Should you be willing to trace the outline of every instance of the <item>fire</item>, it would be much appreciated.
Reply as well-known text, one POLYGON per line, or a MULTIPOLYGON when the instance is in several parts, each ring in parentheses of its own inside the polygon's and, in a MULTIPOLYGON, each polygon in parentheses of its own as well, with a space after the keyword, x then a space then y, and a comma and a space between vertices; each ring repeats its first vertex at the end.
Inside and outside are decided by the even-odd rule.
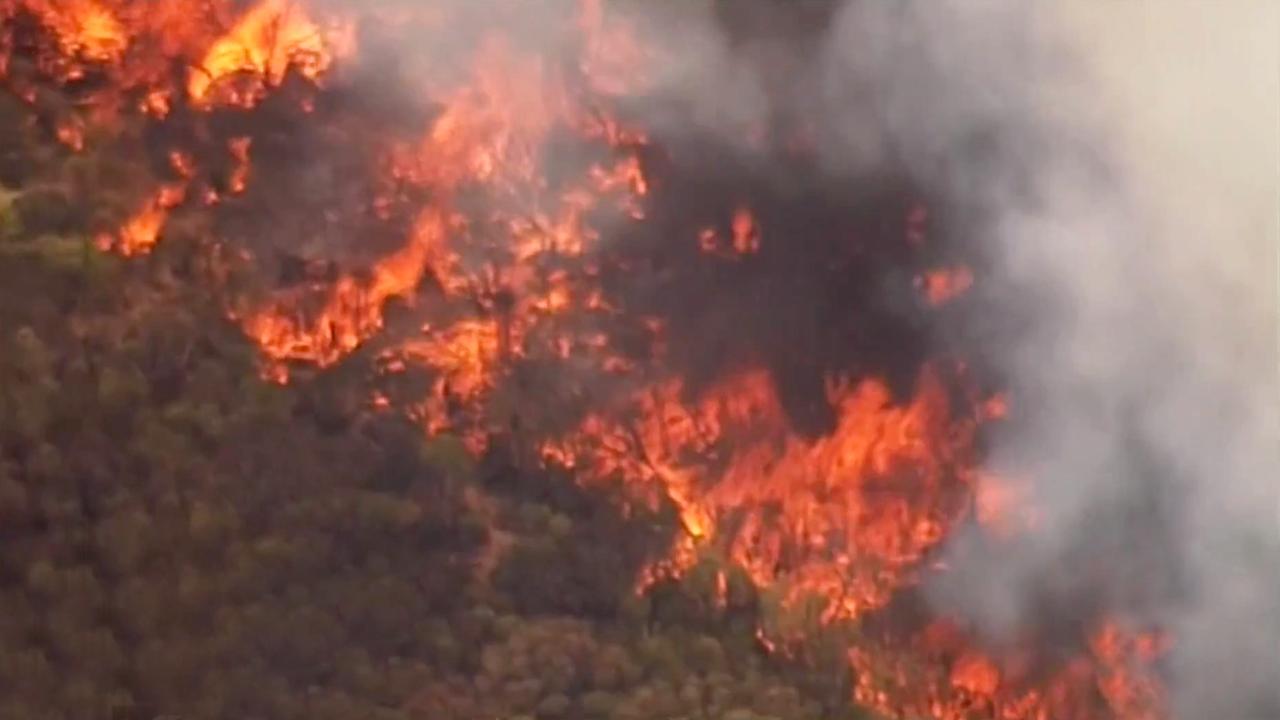
POLYGON ((74 151, 78 152, 84 149, 84 129, 80 123, 73 121, 66 121, 59 124, 56 130, 56 137, 62 144, 74 151))
MULTIPOLYGON (((717 545, 762 586, 786 585, 791 601, 815 594, 827 599, 826 618, 854 618, 884 605, 902 585, 910 583, 916 566, 962 512, 970 477, 969 445, 977 423, 954 419, 939 372, 931 368, 920 374, 915 397, 903 407, 893 403, 887 387, 877 379, 829 383, 828 400, 839 416, 831 435, 810 440, 791 432, 770 377, 758 371, 743 373, 707 391, 690 404, 683 401, 679 382, 644 391, 635 404, 635 422, 612 425, 598 416, 590 417, 575 437, 548 446, 547 454, 560 462, 585 463, 605 478, 619 473, 637 485, 640 497, 665 497, 678 506, 685 530, 693 545, 717 545), (724 457, 721 463, 708 463, 710 457, 724 457)), ((670 558, 668 570, 681 573, 681 557, 670 558)), ((691 556, 683 546, 677 555, 691 556)))
POLYGON ((995 535, 1006 538, 1012 538, 1035 527, 1036 520, 1035 505, 1030 496, 1030 492, 1025 482, 988 473, 981 473, 976 483, 974 501, 976 518, 982 526, 995 535))
MULTIPOLYGON (((770 359, 743 353, 703 376, 681 370, 668 324, 615 291, 619 278, 698 263, 745 276, 800 243, 775 221, 774 206, 743 201, 757 193, 735 186, 685 222, 652 159, 669 150, 622 109, 653 92, 660 58, 618 5, 586 0, 560 22, 569 58, 539 49, 501 24, 458 41, 445 6, 334 14, 329 4, 273 0, 145 5, 124 0, 0 0, 0 21, 27 12, 51 40, 39 81, 63 84, 92 70, 107 77, 82 105, 52 113, 54 134, 79 150, 102 136, 147 136, 138 126, 167 138, 143 200, 128 218, 99 237, 99 246, 127 257, 148 254, 165 236, 166 222, 199 213, 219 219, 278 202, 268 181, 290 122, 332 123, 323 152, 341 154, 337 182, 358 198, 315 211, 329 224, 344 213, 359 217, 352 237, 301 242, 285 249, 306 271, 263 280, 246 290, 224 281, 227 313, 261 350, 266 378, 287 383, 293 366, 331 367, 354 355, 369 360, 384 380, 419 372, 426 378, 412 398, 381 389, 371 394, 374 411, 406 413, 430 434, 453 433, 477 454, 517 414, 537 417, 559 400, 575 406, 570 420, 512 429, 529 460, 568 468, 587 487, 622 486, 632 509, 673 508, 680 521, 669 548, 638 577, 639 588, 686 573, 706 556, 739 567, 785 609, 812 603, 823 624, 857 624, 865 631, 847 656, 856 675, 855 700, 894 716, 1023 720, 1162 717, 1161 687, 1150 667, 1167 642, 1160 636, 1101 617, 1077 654, 1046 669, 1026 659, 1036 649, 995 652, 948 618, 882 631, 875 621, 940 567, 936 554, 954 529, 972 523, 999 542, 1036 532, 1035 500, 1025 479, 997 477, 982 467, 982 437, 989 425, 1010 420, 1011 397, 978 390, 961 363, 946 356, 909 364, 905 383, 865 369, 814 371, 807 400, 831 417, 822 429, 802 428, 788 402, 796 392, 770 359), (411 73, 408 92, 423 102, 394 127, 363 128, 360 102, 319 103, 361 59, 354 28, 415 23, 423 41, 456 49, 411 73), (615 251, 642 234, 670 234, 676 249, 647 268, 615 251), (550 367, 565 386, 511 409, 521 371, 550 367), (571 148, 562 164, 546 161, 562 144, 571 148), (327 252, 341 241, 356 248, 347 254, 327 252)), ((239 240, 210 231, 210 265, 223 281, 238 264, 270 267, 278 249, 251 236, 281 229, 251 223, 239 240)), ((973 269, 958 263, 921 272, 915 280, 922 313, 954 301, 977 283, 973 269)), ((903 207, 898 241, 907 254, 927 249, 929 210, 918 201, 903 207)), ((10 46, 0 32, 0 83, 36 110, 46 112, 30 74, 5 75, 10 46)), ((761 642, 783 653, 797 639, 791 627, 761 625, 761 642)))
POLYGON ((158 240, 170 210, 184 199, 185 187, 179 183, 162 187, 131 216, 126 220, 114 234, 107 233, 99 236, 96 243, 102 250, 112 250, 126 257, 144 255, 150 252, 158 240))
POLYGON ((838 413, 837 427, 830 436, 810 442, 776 430, 782 439, 740 450, 707 498, 718 517, 743 508, 751 513, 731 543, 731 556, 747 567, 759 584, 769 586, 784 578, 780 572, 783 553, 801 556, 799 576, 790 579, 798 594, 813 588, 831 600, 827 615, 854 617, 885 602, 908 568, 939 540, 950 513, 941 483, 953 449, 945 440, 949 412, 937 377, 928 372, 921 377, 916 398, 907 407, 894 407, 883 384, 873 380, 831 386, 828 398, 838 413), (782 510, 775 518, 765 514, 771 506, 782 510))
MULTIPOLYGON (((491 303, 495 295, 510 295, 517 304, 507 312, 491 306, 491 312, 508 316, 490 318, 508 352, 494 357, 485 371, 495 374, 502 359, 520 351, 520 343, 538 316, 568 311, 573 295, 565 272, 540 272, 534 267, 549 257, 579 257, 596 237, 583 223, 583 216, 607 197, 615 197, 622 212, 634 208, 633 198, 645 190, 635 157, 621 156, 615 165, 593 165, 579 185, 556 193, 541 193, 536 158, 530 155, 556 124, 587 128, 591 119, 569 106, 566 89, 552 82, 544 65, 516 55, 507 42, 495 37, 477 47, 474 68, 461 83, 447 78, 438 93, 448 100, 416 146, 397 146, 387 149, 389 171, 398 186, 421 189, 434 199, 401 249, 379 260, 362 275, 347 275, 325 288, 303 288, 254 311, 238 313, 245 327, 274 361, 307 361, 326 367, 348 354, 382 328, 382 306, 393 297, 411 302, 418 285, 431 276, 451 301, 491 303), (472 223, 453 210, 462 195, 482 188, 498 204, 512 206, 513 213, 472 223), (481 235, 494 226, 505 229, 512 241, 504 248, 481 235), (307 310, 303 297, 311 297, 322 294, 318 310, 307 310)), ((420 358, 442 358, 449 352, 415 353, 420 358)), ((247 160, 248 142, 234 154, 247 160)))
POLYGON ((1135 632, 1114 621, 1106 621, 1094 631, 1087 656, 1077 656, 1050 671, 1035 666, 1024 651, 1012 652, 998 658, 974 651, 971 639, 956 624, 937 620, 910 637, 887 637, 868 641, 868 646, 850 651, 850 661, 860 674, 856 694, 860 701, 891 716, 914 715, 959 720, 977 716, 1011 720, 1084 720, 1100 716, 1094 697, 1103 696, 1107 711, 1104 717, 1144 720, 1167 717, 1159 687, 1149 666, 1165 649, 1158 634, 1135 632), (922 666, 920 657, 935 661, 922 666), (913 698, 904 707, 903 697, 913 698), (950 666, 949 673, 938 670, 950 666))
POLYGON ((940 306, 960 296, 969 290, 974 280, 972 272, 968 268, 962 267, 933 270, 923 274, 917 280, 916 284, 927 303, 933 306, 940 306))
POLYGON ((120 232, 118 251, 125 256, 144 254, 150 251, 156 242, 161 228, 165 219, 165 210, 157 204, 151 203, 140 212, 125 223, 120 232))
POLYGON ((579 4, 577 23, 585 42, 581 65, 594 90, 605 95, 624 95, 641 93, 652 81, 652 77, 645 71, 653 65, 652 53, 638 40, 636 29, 633 24, 608 11, 613 9, 600 0, 582 0, 579 4))
MULTIPOLYGON (((314 80, 328 69, 337 53, 350 52, 350 29, 322 29, 308 18, 299 4, 288 0, 264 0, 244 14, 232 29, 212 45, 199 63, 192 69, 187 85, 187 91, 191 99, 198 103, 209 103, 212 88, 220 81, 240 73, 248 73, 267 86, 279 85, 290 66, 314 80)), ((252 105, 263 88, 251 88, 247 94, 233 89, 225 100, 228 104, 252 105)))
POLYGON ((27 8, 56 31, 62 51, 68 55, 96 62, 105 62, 115 60, 121 56, 129 44, 129 37, 124 27, 107 3, 94 0, 43 0, 26 4, 27 8))
POLYGON ((1146 668, 1167 651, 1169 639, 1159 632, 1136 632, 1113 620, 1103 624, 1091 638, 1091 649, 1101 666, 1097 687, 1121 717, 1143 720, 1154 720, 1166 715, 1159 683, 1146 668))
POLYGON ((252 137, 236 137, 229 142, 229 152, 236 161, 236 165, 229 180, 229 188, 232 194, 237 194, 244 192, 247 186, 251 167, 249 154, 252 142, 252 137))
MULTIPOLYGON (((382 327, 382 305, 393 297, 408 297, 427 271, 429 259, 447 234, 448 219, 436 211, 423 212, 408 243, 375 267, 368 279, 360 280, 353 276, 342 277, 331 287, 302 287, 297 293, 280 295, 272 304, 242 316, 242 324, 246 333, 256 341, 268 357, 276 361, 305 361, 324 366, 332 364, 353 350, 363 341, 382 327), (306 312, 308 298, 316 295, 317 288, 320 296, 319 310, 306 312)), ((272 372, 279 374, 279 366, 272 372)))
POLYGON ((951 670, 950 683, 954 687, 976 696, 989 696, 995 693, 999 686, 1000 680, 1000 669, 988 658, 978 653, 968 653, 963 655, 956 661, 951 670))
POLYGON ((411 415, 432 435, 448 431, 459 432, 469 447, 479 451, 486 445, 484 435, 469 428, 455 417, 455 407, 474 407, 494 386, 493 368, 500 360, 504 345, 498 323, 469 320, 460 322, 438 330, 429 326, 424 328, 421 336, 384 355, 383 361, 392 372, 403 371, 408 365, 435 368, 438 374, 427 397, 422 399, 409 409, 411 415))
POLYGON ((733 234, 733 248, 739 254, 743 255, 758 252, 760 245, 760 232, 754 217, 749 208, 741 207, 735 211, 732 224, 733 234))
POLYGON ((761 229, 751 208, 742 204, 735 209, 730 217, 727 230, 727 242, 723 240, 721 231, 715 227, 707 227, 700 230, 697 235, 697 242, 699 250, 704 253, 730 258, 740 258, 757 253, 761 245, 761 229))

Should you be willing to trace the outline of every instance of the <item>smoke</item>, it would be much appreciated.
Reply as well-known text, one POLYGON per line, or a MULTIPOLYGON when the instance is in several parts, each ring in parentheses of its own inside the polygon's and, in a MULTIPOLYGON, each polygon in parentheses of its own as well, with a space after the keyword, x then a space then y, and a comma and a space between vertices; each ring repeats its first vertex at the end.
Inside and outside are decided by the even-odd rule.
POLYGON ((1176 637, 1167 668, 1177 717, 1264 718, 1280 715, 1280 513, 1276 376, 1276 259, 1280 108, 1280 14, 1272 4, 1245 2, 1092 4, 1049 8, 983 3, 846 3, 831 31, 823 59, 820 108, 832 165, 873 167, 900 161, 957 209, 969 242, 981 242, 990 256, 988 284, 995 288, 982 311, 1020 323, 1000 336, 971 327, 969 338, 1008 375, 1018 400, 1012 429, 996 439, 991 461, 994 470, 1027 478, 1038 516, 1037 532, 1006 546, 971 531, 950 546, 952 570, 929 588, 939 607, 969 619, 996 641, 1048 622, 1085 623, 1099 607, 1170 628, 1176 637))
POLYGON ((1214 4, 1177 1, 1035 6, 1013 2, 843 3, 815 22, 784 23, 791 5, 743 2, 715 23, 682 21, 665 82, 687 110, 671 123, 689 133, 689 116, 733 143, 749 128, 785 117, 811 134, 829 177, 908 176, 944 207, 953 242, 985 255, 983 293, 969 309, 969 321, 948 331, 1005 376, 1016 397, 1013 422, 993 443, 991 469, 1029 483, 1037 530, 1008 544, 971 529, 950 542, 948 571, 927 588, 940 609, 967 619, 996 644, 1036 633, 1079 638, 1102 611, 1171 630, 1175 639, 1166 666, 1175 717, 1251 719, 1280 716, 1280 425, 1277 413, 1277 248, 1280 220, 1280 7, 1241 0, 1214 4))
POLYGON ((1125 598, 1169 625, 1176 637, 1169 668, 1175 713, 1180 717, 1264 718, 1280 714, 1280 512, 1276 378, 1276 278, 1280 105, 1280 16, 1273 5, 1231 1, 1210 8, 1196 3, 1146 3, 1102 5, 1044 18, 1080 61, 1080 82, 1039 92, 1052 122, 1089 121, 1114 179, 1103 184, 1071 169, 1071 159, 1044 164, 1033 175, 1041 200, 1030 209, 997 210, 995 230, 1011 271, 1045 287, 1062 312, 1050 315, 1010 357, 1017 381, 1045 399, 1042 417, 996 452, 1032 464, 1046 517, 1045 532, 1011 558, 1004 555, 981 595, 1005 595, 1004 605, 1024 603, 1027 580, 1045 574, 1068 553, 1128 569, 1125 598), (1156 523, 1114 511, 1117 502, 1161 518, 1156 523), (1165 597, 1135 597, 1135 590, 1174 591, 1165 597), (1154 525, 1164 532, 1159 544, 1145 542, 1154 525))

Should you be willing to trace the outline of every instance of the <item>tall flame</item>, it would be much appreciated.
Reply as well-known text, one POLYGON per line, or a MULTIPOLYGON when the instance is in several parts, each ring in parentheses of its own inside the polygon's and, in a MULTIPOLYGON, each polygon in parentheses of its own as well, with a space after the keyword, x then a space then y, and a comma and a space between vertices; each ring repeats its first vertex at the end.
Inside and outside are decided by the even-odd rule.
MULTIPOLYGON (((694 403, 683 403, 678 381, 645 391, 638 399, 634 423, 610 423, 595 415, 587 420, 578 434, 546 446, 545 453, 563 464, 586 464, 603 478, 620 473, 652 496, 652 486, 678 506, 689 541, 699 545, 718 544, 763 587, 784 583, 792 600, 815 594, 828 599, 827 618, 855 618, 886 603, 961 512, 971 478, 973 421, 954 418, 938 371, 929 368, 920 376, 915 397, 905 406, 894 405, 888 388, 879 380, 828 383, 828 399, 839 416, 834 430, 827 436, 808 440, 791 431, 770 378, 757 370, 741 374, 705 392, 694 403)), ((667 569, 681 572, 681 556, 667 569)))
MULTIPOLYGON (((268 86, 279 85, 290 66, 313 80, 325 72, 333 62, 335 53, 350 53, 350 28, 322 29, 307 17, 299 3, 288 0, 264 0, 244 14, 230 31, 215 42, 192 70, 187 83, 187 93, 197 103, 209 103, 211 89, 221 80, 239 73, 247 73, 268 86)), ((255 96, 233 92, 225 100, 231 104, 253 104, 255 96)))

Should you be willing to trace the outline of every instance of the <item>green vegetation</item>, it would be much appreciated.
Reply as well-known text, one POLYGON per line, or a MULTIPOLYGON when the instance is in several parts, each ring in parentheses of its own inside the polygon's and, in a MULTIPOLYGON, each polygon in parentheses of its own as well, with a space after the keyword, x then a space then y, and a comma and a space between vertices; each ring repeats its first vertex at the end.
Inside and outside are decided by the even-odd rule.
POLYGON ((38 254, 8 257, 1 267, 4 336, 0 362, 0 501, 4 540, 0 553, 1 718, 94 718, 124 711, 143 718, 168 712, 186 717, 308 717, 328 693, 361 697, 353 717, 375 717, 377 708, 399 708, 430 676, 439 642, 427 621, 465 610, 458 588, 467 583, 467 560, 485 537, 456 494, 441 492, 440 473, 410 451, 422 442, 417 430, 393 419, 376 418, 334 432, 299 411, 299 394, 258 381, 249 350, 221 320, 152 294, 121 272, 106 281, 134 289, 132 298, 103 289, 95 302, 84 277, 38 254))
POLYGON ((427 441, 418 428, 392 415, 355 412, 334 423, 332 407, 349 407, 342 381, 279 387, 259 380, 253 350, 198 292, 154 282, 143 266, 99 258, 87 264, 62 262, 51 252, 10 253, 0 265, 0 533, 0 718, 399 718, 675 718, 727 720, 839 717, 849 685, 839 670, 823 673, 825 688, 765 656, 754 643, 758 599, 745 578, 733 578, 727 603, 716 603, 704 572, 637 597, 631 589, 638 563, 664 540, 662 517, 624 524, 608 499, 578 491, 569 479, 535 471, 519 477, 499 457, 477 464, 450 438, 427 441), (490 575, 475 570, 497 534, 508 539, 490 575), (497 512, 482 515, 468 496, 490 494, 497 512))
POLYGON ((849 704, 849 671, 837 656, 820 670, 768 657, 754 639, 764 604, 744 576, 711 560, 683 581, 661 583, 643 598, 633 591, 637 570, 664 547, 676 522, 670 510, 623 521, 610 498, 578 489, 569 477, 513 466, 499 452, 473 459, 455 437, 425 438, 420 428, 391 413, 366 410, 360 367, 341 366, 283 388, 260 379, 255 351, 194 276, 201 270, 173 240, 152 256, 129 262, 98 253, 87 240, 107 197, 87 212, 66 167, 91 179, 104 171, 97 159, 29 143, 0 119, 0 264, 0 720, 291 720, 430 720, 488 718, 511 720, 787 720, 861 717, 849 704), (719 572, 728 572, 728 596, 716 596, 719 572))

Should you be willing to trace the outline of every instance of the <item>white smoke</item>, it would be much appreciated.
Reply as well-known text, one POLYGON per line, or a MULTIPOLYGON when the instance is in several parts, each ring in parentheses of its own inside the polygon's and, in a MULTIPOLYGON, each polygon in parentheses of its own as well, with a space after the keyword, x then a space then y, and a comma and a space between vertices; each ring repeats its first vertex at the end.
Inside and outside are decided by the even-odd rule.
MULTIPOLYGON (((1016 307, 991 306, 991 313, 1022 317, 1025 328, 990 350, 1016 390, 1013 429, 996 442, 991 464, 1029 479, 1040 523, 1034 533, 1002 546, 968 534, 953 542, 950 573, 930 589, 943 611, 960 613, 995 642, 1069 614, 1068 624, 1105 607, 1169 629, 1175 638, 1167 666, 1174 714, 1186 720, 1280 718, 1280 445, 1277 286, 1280 240, 1280 4, 1260 0, 1025 3, 1008 0, 940 0, 898 3, 849 0, 834 13, 820 45, 800 47, 784 32, 731 43, 718 33, 704 3, 669 25, 672 47, 662 82, 691 109, 672 120, 720 128, 731 138, 783 102, 805 113, 832 172, 866 174, 901 165, 960 207, 965 231, 992 256, 990 284, 1023 288, 1016 307)), ((786 15, 783 4, 743 3, 741 12, 786 15)))
MULTIPOLYGON (((1280 7, 1272 3, 1230 2, 1208 6, 1187 2, 1164 14, 1154 5, 1128 19, 1118 12, 1115 19, 1149 29, 1121 44, 1101 31, 1091 51, 1122 111, 1132 176, 1140 183, 1139 197, 1157 234, 1171 306, 1169 329, 1184 342, 1183 379, 1148 416, 1152 436, 1165 440, 1166 452, 1188 466, 1195 480, 1185 536, 1196 596, 1177 620, 1179 651, 1175 656, 1175 696, 1184 717, 1228 716, 1220 710, 1280 714, 1280 465, 1275 461, 1280 435, 1276 414, 1277 259, 1280 213, 1280 7), (1236 418, 1222 416, 1214 407, 1236 404, 1236 418)), ((1082 14, 1079 20, 1085 38, 1101 19, 1082 14)))
MULTIPOLYGON (((1186 572, 1187 598, 1170 612, 1175 638, 1171 670, 1175 713, 1187 719, 1215 717, 1260 720, 1280 714, 1280 427, 1277 421, 1277 261, 1280 236, 1280 5, 1242 0, 1216 3, 1181 2, 1075 5, 1060 21, 1094 79, 1094 97, 1102 108, 1135 220, 1135 234, 1112 236, 1075 262, 1045 247, 1046 268, 1061 275, 1066 292, 1100 311, 1080 317, 1081 355, 1107 347, 1129 352, 1135 361, 1125 371, 1094 376, 1103 392, 1129 396, 1137 408, 1138 431, 1164 466, 1181 475, 1186 490, 1177 540, 1186 572), (1153 304, 1131 319, 1142 324, 1107 328, 1097 315, 1131 302, 1134 282, 1100 286, 1092 267, 1115 262, 1128 251, 1139 255, 1140 284, 1153 304)), ((1086 454, 1096 448, 1087 442, 1070 450, 1086 454)))
POLYGON ((1065 3, 1032 7, 1012 2, 848 3, 836 22, 824 67, 824 115, 848 120, 827 123, 835 163, 881 164, 889 152, 981 214, 974 240, 993 243, 997 281, 1032 287, 1031 325, 1011 346, 998 348, 1015 387, 1033 399, 1023 425, 996 444, 994 467, 1030 476, 1040 519, 1038 530, 1012 547, 993 547, 967 536, 954 545, 953 572, 932 589, 937 602, 998 638, 1044 621, 1045 608, 1118 605, 1174 631, 1168 674, 1176 717, 1259 720, 1280 715, 1280 429, 1277 419, 1277 250, 1280 237, 1280 5, 1241 0, 1234 2, 1065 3), (1114 567, 1103 582, 1073 573, 1097 565, 1114 567))

